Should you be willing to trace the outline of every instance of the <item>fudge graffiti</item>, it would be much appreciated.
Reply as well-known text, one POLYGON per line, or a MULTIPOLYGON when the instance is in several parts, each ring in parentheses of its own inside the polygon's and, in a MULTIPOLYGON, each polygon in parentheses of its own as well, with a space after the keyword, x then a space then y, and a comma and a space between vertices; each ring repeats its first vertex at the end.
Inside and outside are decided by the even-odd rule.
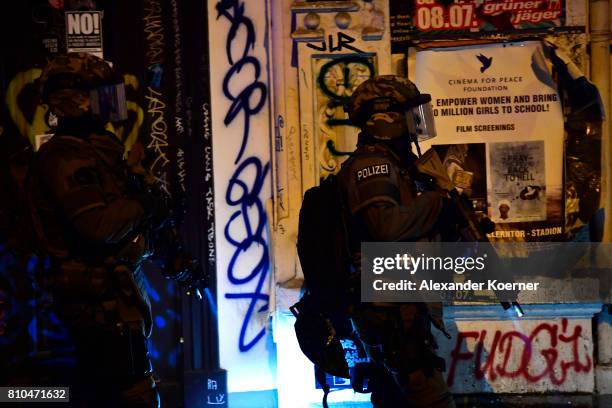
POLYGON ((447 382, 450 387, 454 384, 458 365, 465 363, 473 366, 473 374, 476 379, 486 379, 491 382, 504 378, 522 378, 531 384, 543 380, 548 380, 555 385, 561 385, 571 376, 582 373, 590 373, 593 367, 593 362, 581 341, 583 326, 575 325, 570 333, 568 329, 568 320, 564 318, 560 322, 544 323, 539 324, 529 334, 513 330, 504 332, 496 330, 490 343, 486 341, 489 334, 487 330, 459 332, 456 338, 455 346, 451 354, 451 359, 447 382), (469 340, 476 341, 473 351, 464 351, 469 340), (563 354, 561 348, 569 346, 571 351, 563 354))

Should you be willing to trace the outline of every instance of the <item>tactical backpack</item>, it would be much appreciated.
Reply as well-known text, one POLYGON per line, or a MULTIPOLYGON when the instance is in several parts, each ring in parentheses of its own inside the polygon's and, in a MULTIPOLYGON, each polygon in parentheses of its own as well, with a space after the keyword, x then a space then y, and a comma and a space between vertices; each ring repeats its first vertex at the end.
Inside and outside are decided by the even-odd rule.
POLYGON ((315 365, 315 377, 324 390, 323 407, 327 406, 326 398, 330 388, 326 380, 325 373, 340 377, 350 378, 348 366, 339 338, 349 337, 351 332, 346 310, 349 301, 348 290, 350 278, 350 258, 348 248, 341 196, 336 175, 330 175, 318 185, 306 191, 299 216, 299 226, 297 242, 297 250, 304 277, 304 292, 299 302, 290 308, 296 318, 295 329, 299 344, 303 352, 315 365))
POLYGON ((319 186, 313 187, 306 191, 300 212, 297 245, 297 250, 305 281, 306 292, 317 299, 324 311, 338 310, 343 300, 341 296, 345 291, 350 272, 349 268, 350 260, 346 237, 346 230, 343 218, 343 210, 338 181, 336 175, 331 175, 321 182, 319 186))

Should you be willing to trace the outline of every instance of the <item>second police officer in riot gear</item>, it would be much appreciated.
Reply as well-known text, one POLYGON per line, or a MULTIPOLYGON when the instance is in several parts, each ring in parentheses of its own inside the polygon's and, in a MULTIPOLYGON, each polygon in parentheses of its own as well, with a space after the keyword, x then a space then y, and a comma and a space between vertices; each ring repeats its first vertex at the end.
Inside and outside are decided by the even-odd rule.
POLYGON ((75 346, 77 369, 71 384, 71 400, 87 406, 157 407, 159 403, 147 347, 147 339, 151 332, 152 319, 141 268, 142 263, 151 253, 148 235, 163 223, 169 213, 165 200, 133 187, 131 170, 124 159, 124 145, 115 134, 105 129, 105 123, 127 119, 127 112, 122 78, 103 60, 85 53, 72 53, 54 58, 45 68, 40 79, 42 101, 58 119, 58 126, 53 137, 39 149, 32 169, 31 200, 34 223, 41 252, 52 261, 45 278, 45 285, 52 294, 55 307, 64 324, 68 327, 75 346))
MULTIPOLYGON (((343 165, 337 177, 348 213, 348 239, 355 267, 359 269, 361 241, 408 241, 439 240, 441 232, 440 223, 446 206, 443 195, 435 191, 420 191, 412 174, 412 166, 417 158, 411 147, 418 147, 418 141, 435 136, 429 95, 420 93, 416 86, 406 79, 394 76, 377 76, 362 83, 351 96, 348 108, 351 121, 361 128, 357 149, 343 165)), ((375 407, 454 407, 454 402, 442 376, 443 360, 435 355, 431 325, 443 329, 440 304, 415 303, 363 303, 355 307, 351 319, 357 336, 374 364, 376 370, 371 380, 372 400, 375 407)))

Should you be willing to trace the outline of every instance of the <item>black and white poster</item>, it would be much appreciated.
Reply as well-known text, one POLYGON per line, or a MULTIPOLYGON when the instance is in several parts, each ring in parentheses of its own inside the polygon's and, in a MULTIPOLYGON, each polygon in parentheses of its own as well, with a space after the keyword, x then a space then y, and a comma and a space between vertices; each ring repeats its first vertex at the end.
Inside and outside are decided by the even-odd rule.
POLYGON ((84 52, 93 54, 100 58, 103 58, 102 21, 102 12, 98 11, 68 11, 65 13, 66 23, 66 42, 67 52, 84 52))
POLYGON ((529 141, 527 142, 516 142, 494 143, 490 144, 490 169, 492 190, 491 195, 491 217, 494 222, 499 223, 542 221, 546 219, 546 191, 545 174, 544 141, 529 141))

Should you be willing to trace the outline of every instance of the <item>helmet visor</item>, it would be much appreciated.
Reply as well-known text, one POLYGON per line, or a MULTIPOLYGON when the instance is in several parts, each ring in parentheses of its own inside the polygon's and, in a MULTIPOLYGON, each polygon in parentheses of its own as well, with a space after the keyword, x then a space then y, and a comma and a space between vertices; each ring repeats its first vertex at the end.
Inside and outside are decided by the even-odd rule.
POLYGON ((103 122, 116 122, 128 119, 125 94, 125 87, 123 83, 119 83, 117 84, 105 85, 97 87, 90 91, 90 101, 92 114, 98 119, 103 122))
POLYGON ((416 135, 417 140, 420 142, 434 138, 436 134, 433 111, 431 101, 427 102, 409 109, 406 113, 408 130, 411 134, 416 135))

